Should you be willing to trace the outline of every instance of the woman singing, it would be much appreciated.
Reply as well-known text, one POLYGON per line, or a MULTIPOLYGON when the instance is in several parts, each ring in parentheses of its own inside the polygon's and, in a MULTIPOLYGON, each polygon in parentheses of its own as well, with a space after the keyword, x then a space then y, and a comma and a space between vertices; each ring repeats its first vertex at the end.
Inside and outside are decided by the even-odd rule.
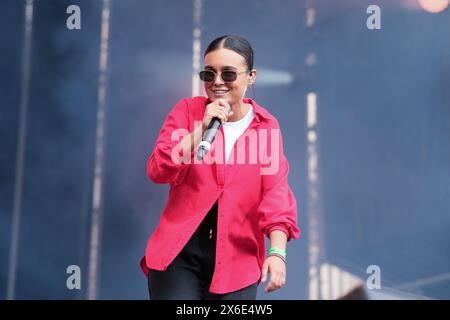
POLYGON ((297 226, 297 202, 288 183, 289 164, 284 154, 282 138, 278 122, 275 117, 253 100, 244 97, 247 87, 253 85, 256 79, 256 71, 253 67, 253 49, 247 40, 235 35, 228 35, 216 39, 209 44, 204 55, 204 69, 199 74, 204 86, 207 97, 200 96, 180 100, 167 115, 147 164, 147 174, 154 183, 170 183, 168 199, 158 225, 148 240, 145 256, 141 259, 141 267, 148 280, 150 299, 256 299, 257 287, 260 282, 265 282, 269 273, 269 282, 263 291, 268 292, 282 288, 286 280, 286 242, 298 238, 300 231, 297 226), (200 161, 197 156, 198 147, 213 118, 218 118, 221 124, 209 151, 200 161), (270 247, 266 257, 265 236, 270 240, 270 247))

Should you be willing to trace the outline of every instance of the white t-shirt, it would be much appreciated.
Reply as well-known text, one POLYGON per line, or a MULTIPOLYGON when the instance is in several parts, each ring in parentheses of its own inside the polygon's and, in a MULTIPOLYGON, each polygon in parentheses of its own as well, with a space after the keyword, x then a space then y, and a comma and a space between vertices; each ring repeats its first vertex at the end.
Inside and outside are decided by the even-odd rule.
POLYGON ((233 122, 226 122, 222 124, 223 128, 225 144, 225 150, 226 162, 227 164, 234 145, 237 140, 250 124, 254 117, 253 110, 253 106, 250 106, 250 108, 246 115, 241 119, 237 121, 233 122))

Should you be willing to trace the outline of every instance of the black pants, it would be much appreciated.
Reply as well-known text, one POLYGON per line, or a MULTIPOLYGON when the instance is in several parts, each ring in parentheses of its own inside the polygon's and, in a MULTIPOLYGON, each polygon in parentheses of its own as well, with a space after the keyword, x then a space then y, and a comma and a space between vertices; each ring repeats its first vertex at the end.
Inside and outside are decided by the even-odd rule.
POLYGON ((148 284, 150 299, 155 300, 256 300, 257 291, 257 282, 249 286, 236 291, 224 294, 215 294, 208 291, 213 276, 215 265, 217 216, 217 201, 213 206, 183 249, 168 267, 165 271, 149 269, 148 284))

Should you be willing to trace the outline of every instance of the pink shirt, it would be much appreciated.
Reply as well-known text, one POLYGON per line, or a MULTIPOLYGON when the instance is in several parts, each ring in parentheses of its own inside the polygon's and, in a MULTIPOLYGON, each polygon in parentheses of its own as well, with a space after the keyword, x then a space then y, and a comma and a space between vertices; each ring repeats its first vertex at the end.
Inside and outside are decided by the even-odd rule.
POLYGON ((212 144, 212 148, 202 161, 197 160, 197 148, 191 153, 183 155, 182 149, 174 148, 184 136, 201 124, 206 106, 210 101, 205 97, 195 97, 180 100, 169 113, 165 120, 147 164, 147 174, 153 182, 163 184, 170 183, 169 196, 158 225, 148 240, 145 256, 141 260, 142 271, 148 276, 148 269, 165 270, 187 243, 214 203, 218 200, 218 211, 216 255, 214 273, 209 289, 210 293, 223 294, 238 290, 261 280, 261 272, 266 253, 264 235, 268 237, 273 230, 280 230, 286 233, 288 240, 299 238, 300 232, 297 226, 297 202, 288 183, 289 165, 283 151, 283 143, 278 121, 265 109, 252 100, 245 98, 243 102, 253 104, 254 119, 236 142, 227 165, 225 161, 223 126, 221 126, 212 144))

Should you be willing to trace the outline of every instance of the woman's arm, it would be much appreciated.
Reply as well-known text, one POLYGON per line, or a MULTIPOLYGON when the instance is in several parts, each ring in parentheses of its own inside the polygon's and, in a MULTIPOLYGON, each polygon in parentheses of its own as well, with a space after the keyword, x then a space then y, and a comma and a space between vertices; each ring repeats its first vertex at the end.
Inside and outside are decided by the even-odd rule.
MULTIPOLYGON (((280 249, 285 251, 288 240, 299 238, 300 231, 297 226, 297 203, 294 195, 288 183, 289 164, 284 154, 282 138, 278 123, 276 122, 274 131, 270 131, 271 135, 276 134, 274 141, 279 141, 278 147, 271 146, 272 153, 275 154, 278 150, 277 156, 279 160, 279 166, 276 171, 266 175, 261 176, 263 194, 261 202, 258 208, 261 217, 259 224, 260 229, 270 238, 270 247, 280 249)), ((265 282, 267 278, 267 274, 270 273, 270 281, 263 291, 267 292, 274 291, 284 286, 286 279, 286 264, 282 257, 275 255, 269 255, 266 259, 262 267, 262 276, 261 281, 265 282)), ((272 136, 269 141, 272 143, 272 136)))
POLYGON ((261 175, 262 197, 261 201, 258 207, 258 211, 261 217, 259 221, 259 229, 269 238, 274 230, 278 230, 287 234, 287 241, 298 238, 300 231, 297 225, 297 202, 288 182, 289 164, 284 154, 283 142, 278 123, 275 123, 274 130, 269 130, 267 143, 271 143, 278 140, 278 145, 271 145, 272 157, 276 158, 279 164, 276 171, 261 175))
MULTIPOLYGON (((265 261, 263 265, 262 272, 262 277, 261 281, 265 282, 267 278, 267 273, 270 273, 270 281, 266 287, 265 286, 264 292, 270 292, 279 289, 284 286, 286 279, 286 266, 284 261, 280 257, 274 256, 268 256, 265 261)), ((287 237, 286 233, 280 230, 274 230, 270 232, 270 247, 285 250, 286 248, 287 237)))
POLYGON ((189 162, 182 161, 189 155, 193 158, 193 152, 184 153, 178 152, 176 148, 180 143, 180 137, 183 145, 188 151, 189 147, 189 139, 191 139, 191 135, 195 130, 190 134, 188 130, 189 125, 188 108, 187 103, 184 99, 179 101, 169 113, 160 131, 154 148, 147 162, 147 173, 150 179, 156 183, 174 183, 189 166, 189 162))
POLYGON ((286 250, 287 237, 286 233, 280 230, 273 230, 270 234, 270 248, 276 248, 284 250, 286 250))
POLYGON ((178 148, 182 148, 184 154, 189 154, 189 153, 194 151, 197 146, 202 140, 203 134, 205 130, 202 126, 198 126, 198 127, 184 137, 180 142, 177 147, 178 148))

